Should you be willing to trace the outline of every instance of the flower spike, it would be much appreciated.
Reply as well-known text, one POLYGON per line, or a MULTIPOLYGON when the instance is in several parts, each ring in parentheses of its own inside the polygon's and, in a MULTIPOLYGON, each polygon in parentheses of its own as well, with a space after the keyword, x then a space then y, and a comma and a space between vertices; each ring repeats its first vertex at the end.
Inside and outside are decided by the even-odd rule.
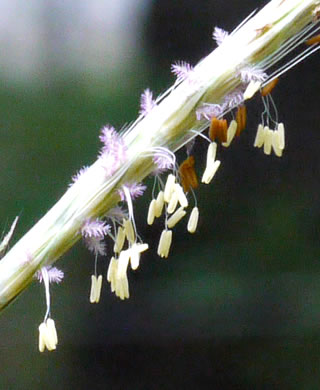
POLYGON ((152 193, 159 192, 152 205, 148 223, 161 216, 164 210, 165 227, 161 234, 157 252, 163 259, 168 257, 172 241, 172 229, 186 214, 189 201, 184 191, 189 190, 188 197, 194 196, 194 205, 186 229, 192 234, 197 228, 199 213, 193 189, 196 181, 189 165, 187 186, 183 171, 177 169, 174 153, 185 146, 197 136, 208 139, 203 133, 213 121, 222 121, 222 126, 211 131, 205 169, 201 181, 206 184, 211 181, 220 165, 220 160, 215 160, 218 146, 213 140, 218 140, 224 146, 229 146, 235 132, 244 129, 246 116, 242 106, 245 99, 250 99, 260 88, 264 107, 254 145, 263 149, 265 154, 282 155, 285 146, 284 127, 278 120, 278 114, 270 95, 277 78, 320 48, 318 38, 313 37, 318 30, 320 17, 319 0, 272 0, 258 12, 252 14, 230 34, 216 27, 213 36, 219 47, 203 59, 194 67, 184 63, 173 64, 173 71, 177 76, 176 83, 154 101, 151 93, 148 89, 143 93, 139 118, 120 133, 111 126, 105 126, 100 133, 102 147, 95 162, 73 178, 74 183, 48 213, 23 237, 7 253, 0 261, 0 310, 7 306, 30 282, 33 276, 41 277, 45 289, 47 310, 43 321, 39 328, 39 351, 54 350, 58 341, 54 322, 51 317, 49 283, 62 281, 62 273, 52 266, 78 239, 83 238, 87 246, 95 255, 95 269, 92 288, 90 294, 92 303, 99 301, 102 278, 97 273, 97 257, 106 253, 106 236, 114 241, 114 252, 109 265, 107 278, 111 285, 111 290, 121 299, 129 298, 128 268, 136 269, 140 264, 140 255, 147 247, 138 235, 134 218, 133 199, 143 193, 145 185, 139 184, 150 174, 156 175, 152 193), (165 182, 159 175, 164 169, 172 171, 165 182), (304 47, 293 59, 287 59, 288 53, 299 51, 299 45, 304 47), (127 212, 123 212, 117 207, 121 196, 127 212), (108 219, 112 222, 108 226, 104 219, 108 219), (270 124, 275 124, 275 129, 269 128, 270 124), (270 112, 275 114, 273 119, 270 112))

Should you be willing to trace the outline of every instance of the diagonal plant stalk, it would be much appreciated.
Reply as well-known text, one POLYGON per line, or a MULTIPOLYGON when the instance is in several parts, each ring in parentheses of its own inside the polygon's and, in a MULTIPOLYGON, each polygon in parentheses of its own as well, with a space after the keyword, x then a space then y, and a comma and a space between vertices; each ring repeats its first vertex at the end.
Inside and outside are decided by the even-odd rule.
MULTIPOLYGON (((126 160, 112 175, 107 176, 99 158, 66 192, 62 197, 14 246, 0 262, 0 311, 4 308, 32 282, 35 272, 45 265, 51 265, 81 238, 81 228, 85 220, 103 216, 120 202, 118 190, 125 184, 139 182, 156 169, 152 153, 157 148, 165 148, 174 152, 196 136, 194 131, 201 132, 209 125, 206 118, 197 119, 197 110, 207 104, 221 104, 226 97, 243 87, 243 81, 240 76, 242 70, 249 68, 266 71, 273 66, 298 43, 306 39, 309 29, 315 27, 319 17, 320 0, 272 0, 261 10, 228 36, 220 46, 200 62, 192 71, 192 77, 186 80, 180 79, 163 95, 156 100, 157 105, 146 115, 141 115, 122 136, 127 149, 126 160)), ((231 107, 225 109, 220 114, 230 111, 231 107)), ((311 48, 310 53, 316 49, 311 48)))

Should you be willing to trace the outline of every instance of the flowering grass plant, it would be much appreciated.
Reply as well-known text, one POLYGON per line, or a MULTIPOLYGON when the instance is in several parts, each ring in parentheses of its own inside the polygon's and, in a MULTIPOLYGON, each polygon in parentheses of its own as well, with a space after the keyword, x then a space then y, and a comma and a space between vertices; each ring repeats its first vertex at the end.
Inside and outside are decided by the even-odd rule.
MULTIPOLYGON (((254 142, 255 147, 262 148, 265 154, 274 154, 281 158, 285 147, 285 126, 279 119, 271 93, 281 75, 320 48, 318 35, 320 11, 320 0, 272 0, 259 11, 255 11, 231 33, 216 27, 212 34, 218 47, 195 66, 182 62, 173 64, 171 69, 176 78, 174 84, 161 96, 154 98, 150 90, 146 88, 141 97, 141 105, 138 119, 128 127, 118 131, 108 124, 100 132, 101 147, 95 163, 88 167, 84 167, 72 178, 72 182, 64 195, 31 230, 24 235, 0 260, 0 311, 12 301, 35 279, 44 284, 47 308, 44 319, 39 328, 39 351, 56 349, 58 339, 50 309, 50 283, 61 283, 64 273, 52 265, 72 246, 81 238, 94 257, 95 264, 89 301, 98 304, 104 276, 97 274, 97 260, 109 257, 109 266, 106 278, 115 294, 122 300, 130 296, 127 273, 138 268, 141 254, 149 248, 139 235, 135 220, 133 203, 136 198, 142 195, 146 187, 142 182, 150 174, 154 176, 153 198, 150 202, 147 214, 147 222, 150 226, 156 218, 164 217, 164 228, 160 236, 157 253, 160 257, 168 258, 174 237, 173 230, 176 224, 188 218, 185 223, 189 233, 196 233, 200 213, 194 192, 200 182, 209 185, 222 162, 217 157, 222 148, 229 147, 235 137, 239 137, 246 126, 246 101, 259 94, 264 104, 264 108, 254 142), (193 144, 199 136, 208 141, 206 164, 199 179, 194 167, 193 144), (186 146, 186 159, 178 163, 174 152, 186 146), (110 256, 106 250, 106 240, 113 240, 113 252, 110 256), (289 54, 299 48, 299 53, 291 59, 289 54)), ((0 254, 4 254, 15 227, 16 221, 0 245, 0 254)))

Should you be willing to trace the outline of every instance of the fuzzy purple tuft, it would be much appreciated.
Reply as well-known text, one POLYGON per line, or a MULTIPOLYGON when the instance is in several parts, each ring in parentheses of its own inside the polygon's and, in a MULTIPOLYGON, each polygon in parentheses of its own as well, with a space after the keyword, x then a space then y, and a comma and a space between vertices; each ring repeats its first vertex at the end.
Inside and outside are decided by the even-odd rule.
MULTIPOLYGON (((54 267, 49 266, 45 267, 47 271, 49 280, 49 283, 54 283, 52 282, 59 284, 62 280, 64 277, 64 272, 55 267, 54 267)), ((42 283, 43 279, 43 276, 41 270, 38 270, 35 275, 39 282, 42 283)))
POLYGON ((88 218, 84 223, 83 227, 81 229, 81 233, 83 237, 85 244, 89 250, 97 255, 106 255, 106 246, 103 240, 106 235, 110 232, 110 225, 106 224, 107 223, 98 219, 95 220, 88 218))
POLYGON ((243 93, 242 89, 239 88, 230 93, 231 94, 226 95, 224 100, 223 105, 224 110, 223 111, 231 109, 238 106, 242 103, 243 103, 244 99, 243 93))
POLYGON ((99 159, 102 165, 106 172, 107 176, 111 176, 121 165, 125 161, 127 152, 127 148, 122 137, 117 133, 113 127, 105 126, 101 131, 100 139, 104 145, 100 153, 99 159))
POLYGON ((218 27, 215 27, 212 36, 213 38, 216 42, 219 47, 228 36, 230 34, 226 31, 218 27))
POLYGON ((255 81, 262 82, 266 80, 268 76, 262 69, 253 67, 247 66, 240 71, 239 74, 242 82, 247 84, 251 82, 252 81, 257 82, 255 81))
POLYGON ((156 105, 154 98, 153 100, 153 95, 151 91, 147 88, 143 93, 141 96, 140 110, 140 114, 145 115, 147 115, 156 105))
POLYGON ((110 225, 106 224, 107 223, 98 219, 94 220, 90 218, 89 218, 87 219, 86 219, 81 229, 81 233, 84 238, 89 238, 93 237, 100 240, 104 238, 110 231, 110 225))
POLYGON ((84 238, 84 242, 89 251, 94 253, 95 255, 99 255, 103 256, 107 254, 106 247, 106 245, 103 239, 92 236, 93 237, 86 237, 84 238))
POLYGON ((203 118, 207 120, 211 120, 214 117, 219 117, 223 112, 223 108, 221 105, 217 104, 212 104, 206 103, 196 110, 196 116, 197 120, 201 120, 203 118))
POLYGON ((153 160, 156 165, 156 169, 155 174, 160 174, 168 170, 170 170, 174 168, 175 162, 175 158, 174 154, 169 151, 168 149, 164 148, 157 148, 157 150, 154 155, 153 160))
MULTIPOLYGON (((133 200, 143 195, 144 191, 145 191, 146 187, 144 184, 140 183, 130 183, 132 184, 127 184, 124 186, 122 187, 126 187, 129 191, 130 195, 132 199, 133 200)), ((122 201, 126 200, 125 194, 122 188, 118 191, 122 201)))
POLYGON ((117 206, 109 210, 106 216, 106 218, 109 218, 115 220, 119 222, 122 222, 124 218, 127 219, 128 219, 128 213, 123 209, 119 206, 117 206))
POLYGON ((177 62, 171 66, 171 69, 172 73, 176 75, 178 81, 192 80, 193 68, 189 63, 185 62, 177 62))

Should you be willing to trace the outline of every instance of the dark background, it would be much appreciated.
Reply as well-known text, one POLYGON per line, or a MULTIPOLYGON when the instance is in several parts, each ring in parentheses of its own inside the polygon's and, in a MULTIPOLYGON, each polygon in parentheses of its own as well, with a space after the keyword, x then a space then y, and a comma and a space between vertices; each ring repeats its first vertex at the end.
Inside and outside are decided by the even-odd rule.
MULTIPOLYGON (((316 54, 286 74, 273 93, 281 119, 286 125, 286 148, 282 158, 264 155, 262 151, 252 147, 262 108, 261 99, 255 98, 248 105, 248 127, 240 138, 228 149, 218 152, 222 164, 211 186, 201 186, 197 193, 200 221, 196 235, 187 235, 184 222, 175 229, 172 249, 168 260, 160 259, 155 253, 162 226, 161 221, 147 229, 146 217, 153 181, 148 179, 149 189, 135 204, 135 214, 140 235, 152 248, 143 256, 140 268, 129 275, 131 298, 123 303, 109 292, 109 285, 104 283, 100 305, 91 305, 88 300, 93 259, 80 242, 56 264, 66 273, 63 283, 52 288, 52 315, 56 322, 59 342, 56 352, 38 353, 38 326, 43 319, 45 304, 43 287, 35 282, 0 318, 0 389, 260 389, 319 389, 320 352, 320 251, 319 228, 320 217, 319 184, 319 55, 316 54)), ((176 60, 186 60, 194 64, 215 48, 210 36, 215 25, 231 30, 258 5, 265 3, 251 0, 243 2, 184 0, 179 2, 163 0, 149 3, 138 37, 139 49, 129 61, 125 71, 83 72, 56 65, 49 51, 43 53, 47 66, 33 79, 13 79, 0 72, 1 228, 5 230, 16 215, 21 215, 14 241, 23 235, 64 193, 72 175, 82 166, 94 162, 99 145, 98 132, 102 125, 109 123, 119 127, 137 117, 140 93, 148 86, 158 95, 174 81, 169 65, 176 60)), ((196 146, 197 170, 201 175, 205 161, 206 145, 200 141, 196 146)), ((99 261, 100 270, 105 273, 108 261, 99 261)), ((38 37, 45 44, 48 35, 38 37)))

